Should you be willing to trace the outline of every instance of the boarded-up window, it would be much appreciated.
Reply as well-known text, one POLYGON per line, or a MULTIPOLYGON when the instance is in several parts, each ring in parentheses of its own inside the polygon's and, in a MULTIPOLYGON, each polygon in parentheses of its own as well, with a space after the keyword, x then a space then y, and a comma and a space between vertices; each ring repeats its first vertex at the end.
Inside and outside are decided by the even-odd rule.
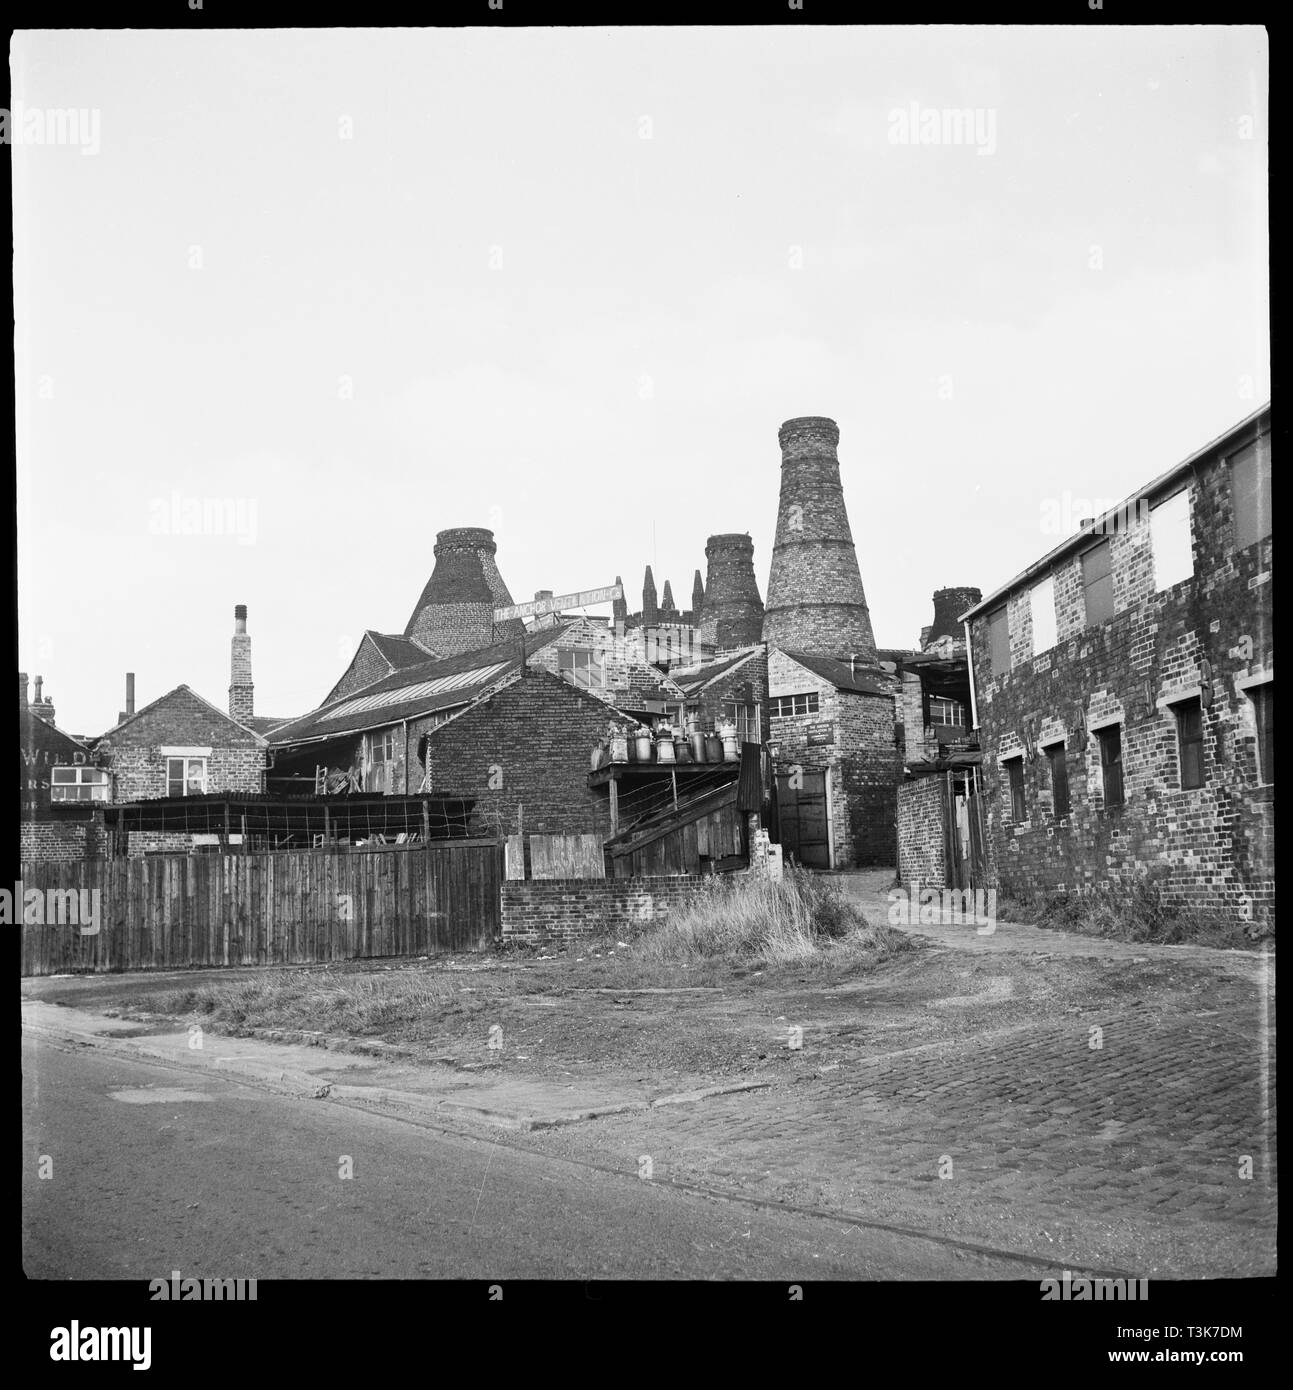
POLYGON ((1247 693, 1253 704, 1256 719, 1258 764, 1260 780, 1265 784, 1273 784, 1273 682, 1250 688, 1247 693))
POLYGON ((993 677, 1010 672, 1010 652, 1007 607, 1003 606, 987 617, 991 655, 991 668, 993 677))
POLYGON ((1124 800, 1122 765, 1121 728, 1116 724, 1096 731, 1100 754, 1104 804, 1106 808, 1121 806, 1124 800))
POLYGON ((1268 433, 1231 457, 1231 479, 1234 516, 1235 548, 1243 548, 1270 535, 1272 530, 1271 512, 1270 437, 1268 433))
POLYGON ((1190 495, 1187 487, 1169 499, 1152 507, 1150 514, 1150 532, 1155 586, 1156 592, 1166 589, 1194 575, 1190 517, 1190 495))
POLYGON ((1030 601, 1032 621, 1034 654, 1039 654, 1049 650, 1057 644, 1057 627, 1053 576, 1048 576, 1030 589, 1030 601))
POLYGON ((1005 762, 1008 778, 1012 822, 1021 823, 1027 820, 1027 813, 1024 786, 1023 763, 1022 757, 1014 757, 1005 762))
POLYGON ((1065 748, 1065 744, 1061 741, 1044 747, 1050 766, 1053 814, 1057 819, 1068 816, 1070 809, 1069 789, 1065 748))
POLYGON ((1114 615, 1112 575, 1111 570, 1111 543, 1107 539, 1083 553, 1081 560, 1087 625, 1100 624, 1114 615))
POLYGON ((1173 705, 1177 723, 1181 785, 1182 789, 1198 788, 1204 786, 1204 754, 1202 712, 1200 699, 1196 698, 1173 705))

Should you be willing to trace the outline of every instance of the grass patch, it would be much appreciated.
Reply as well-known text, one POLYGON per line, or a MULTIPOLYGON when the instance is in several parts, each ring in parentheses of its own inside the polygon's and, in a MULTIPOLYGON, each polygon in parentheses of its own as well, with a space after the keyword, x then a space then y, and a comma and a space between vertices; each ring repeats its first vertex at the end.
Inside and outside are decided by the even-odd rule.
POLYGON ((1004 886, 998 898, 997 911, 998 920, 1031 923, 1041 927, 1136 943, 1191 944, 1230 948, 1251 946, 1253 938, 1238 917, 1167 898, 1158 877, 1145 873, 1123 879, 1114 879, 1077 893, 1032 893, 1004 886))

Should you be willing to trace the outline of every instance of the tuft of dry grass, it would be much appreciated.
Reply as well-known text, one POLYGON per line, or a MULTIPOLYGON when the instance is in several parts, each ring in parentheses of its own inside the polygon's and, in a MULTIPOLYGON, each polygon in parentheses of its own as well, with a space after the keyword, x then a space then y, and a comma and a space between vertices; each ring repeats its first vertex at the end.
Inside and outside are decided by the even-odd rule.
POLYGON ((912 946, 909 938, 885 925, 873 926, 843 894, 837 884, 790 865, 779 882, 753 877, 716 878, 707 883, 687 907, 676 914, 637 928, 629 938, 631 959, 644 965, 725 961, 736 964, 772 966, 814 960, 827 949, 848 946, 851 954, 871 954, 875 959, 912 946))

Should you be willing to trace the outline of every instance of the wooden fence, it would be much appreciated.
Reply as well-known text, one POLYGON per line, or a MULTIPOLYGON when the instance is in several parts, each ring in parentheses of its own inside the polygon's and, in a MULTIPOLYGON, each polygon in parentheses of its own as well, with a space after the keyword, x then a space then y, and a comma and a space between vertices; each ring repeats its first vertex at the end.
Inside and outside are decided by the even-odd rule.
POLYGON ((372 851, 328 850, 272 853, 171 855, 23 865, 23 889, 40 891, 43 911, 47 890, 98 893, 99 932, 88 935, 71 922, 28 922, 35 909, 24 914, 21 974, 37 976, 72 971, 114 971, 202 966, 288 964, 484 949, 501 934, 502 847, 494 840, 456 840, 372 851))

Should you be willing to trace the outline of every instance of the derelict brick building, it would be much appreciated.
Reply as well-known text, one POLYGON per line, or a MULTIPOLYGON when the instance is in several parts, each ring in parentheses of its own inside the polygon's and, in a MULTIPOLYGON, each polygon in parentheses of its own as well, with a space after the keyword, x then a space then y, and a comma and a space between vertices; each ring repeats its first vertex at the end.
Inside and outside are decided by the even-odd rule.
POLYGON ((1269 404, 1156 479, 1120 507, 1097 518, 969 611, 972 671, 987 783, 988 841, 1002 889, 1071 892, 1144 872, 1159 878, 1167 898, 1242 916, 1256 933, 1273 928, 1274 868, 1272 553, 1269 404))

